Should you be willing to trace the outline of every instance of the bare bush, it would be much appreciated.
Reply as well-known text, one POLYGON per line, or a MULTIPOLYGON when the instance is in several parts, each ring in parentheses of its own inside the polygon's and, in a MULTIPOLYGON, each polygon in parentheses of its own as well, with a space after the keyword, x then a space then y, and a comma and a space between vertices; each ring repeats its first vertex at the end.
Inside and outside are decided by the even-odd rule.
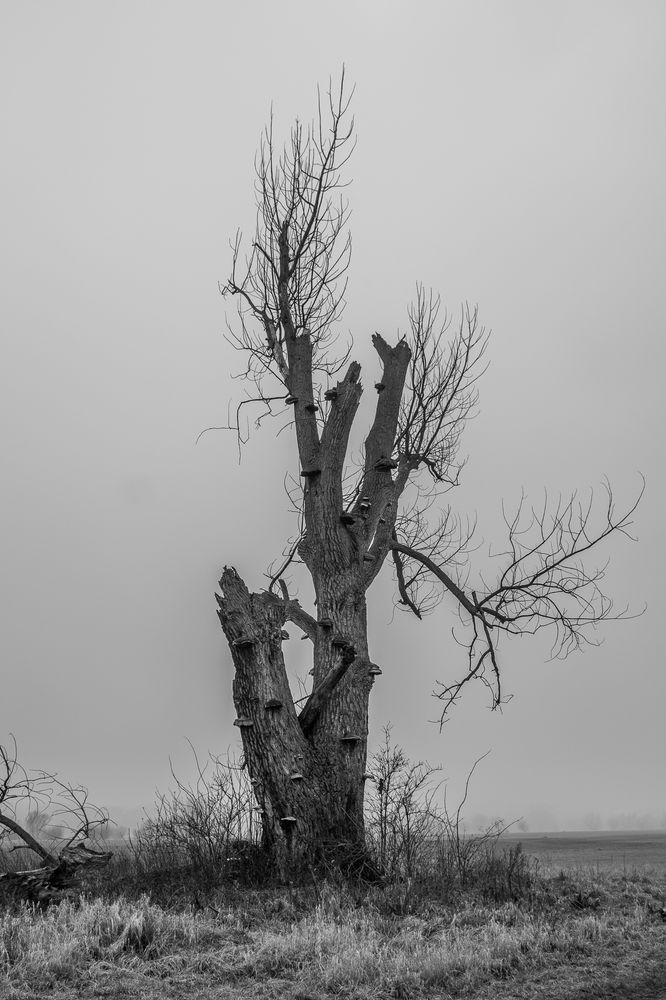
POLYGON ((391 725, 384 727, 384 740, 372 758, 372 789, 367 794, 367 833, 369 850, 384 877, 391 907, 405 913, 425 894, 449 899, 463 892, 478 892, 482 897, 498 901, 521 899, 532 890, 533 876, 520 843, 510 848, 503 847, 500 839, 514 824, 496 820, 479 833, 468 833, 463 813, 474 771, 487 754, 477 759, 467 775, 463 797, 454 811, 448 808, 445 790, 440 804, 437 797, 444 781, 433 782, 442 769, 423 762, 412 763, 402 748, 391 743, 391 725))
POLYGON ((441 817, 434 802, 439 785, 433 787, 432 778, 441 768, 434 768, 425 762, 411 763, 402 748, 391 743, 391 725, 385 725, 383 743, 370 759, 372 788, 367 793, 366 831, 369 847, 380 870, 390 879, 400 876, 412 877, 441 832, 441 817))
POLYGON ((148 873, 180 873, 217 879, 245 874, 258 853, 261 828, 257 816, 252 785, 244 767, 228 755, 226 759, 210 753, 202 766, 193 747, 197 777, 193 785, 185 783, 170 769, 176 785, 170 792, 157 794, 154 815, 149 816, 129 840, 130 851, 139 876, 148 873))

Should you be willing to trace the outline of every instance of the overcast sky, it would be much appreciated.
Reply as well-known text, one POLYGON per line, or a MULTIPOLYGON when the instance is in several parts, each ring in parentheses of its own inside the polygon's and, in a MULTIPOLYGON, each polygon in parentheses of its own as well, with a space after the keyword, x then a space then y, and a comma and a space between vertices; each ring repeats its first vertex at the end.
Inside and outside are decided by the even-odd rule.
POLYGON ((217 291, 230 272, 229 238, 253 226, 253 156, 272 101, 278 134, 315 111, 316 86, 345 65, 353 83, 358 145, 349 169, 354 251, 342 334, 353 336, 366 387, 376 379, 370 333, 398 338, 417 280, 437 289, 452 312, 469 299, 493 333, 478 411, 462 442, 469 461, 454 503, 479 518, 479 535, 471 576, 488 569, 487 545, 501 543, 500 500, 598 487, 607 473, 621 505, 632 501, 644 473, 648 488, 634 523, 638 542, 614 541, 605 586, 619 607, 649 608, 638 620, 606 625, 601 647, 551 663, 545 638, 504 644, 505 688, 515 696, 501 714, 488 712, 486 690, 470 688, 440 734, 433 688, 465 665, 450 633, 456 619, 448 599, 423 623, 393 612, 391 573, 385 569, 370 594, 370 653, 384 671, 373 692, 371 745, 389 720, 409 756, 442 764, 453 803, 476 756, 493 749, 475 776, 467 815, 525 817, 533 829, 581 826, 589 814, 633 813, 663 818, 666 684, 661 619, 664 613, 664 363, 666 6, 660 2, 453 2, 446 0, 269 3, 3 0, 0 4, 1 227, 2 587, 0 739, 15 733, 24 763, 88 785, 93 801, 112 807, 150 806, 155 789, 169 786, 169 755, 184 778, 192 771, 187 737, 201 753, 234 750, 231 660, 215 613, 214 588, 224 564, 234 565, 254 589, 294 528, 282 486, 284 471, 296 468, 292 440, 269 423, 252 436, 239 466, 234 435, 200 430, 226 421, 228 403, 240 400, 244 386, 230 377, 243 366, 223 337, 234 308, 217 291))

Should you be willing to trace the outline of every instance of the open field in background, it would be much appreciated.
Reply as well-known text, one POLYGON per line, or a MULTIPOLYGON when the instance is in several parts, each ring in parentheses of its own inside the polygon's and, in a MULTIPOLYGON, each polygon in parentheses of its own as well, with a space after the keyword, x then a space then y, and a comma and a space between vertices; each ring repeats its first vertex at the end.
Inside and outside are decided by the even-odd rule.
POLYGON ((542 866, 555 868, 598 867, 606 871, 631 871, 635 868, 651 867, 666 873, 666 830, 656 831, 625 831, 535 833, 505 834, 498 843, 509 848, 520 842, 525 854, 535 858, 542 866))

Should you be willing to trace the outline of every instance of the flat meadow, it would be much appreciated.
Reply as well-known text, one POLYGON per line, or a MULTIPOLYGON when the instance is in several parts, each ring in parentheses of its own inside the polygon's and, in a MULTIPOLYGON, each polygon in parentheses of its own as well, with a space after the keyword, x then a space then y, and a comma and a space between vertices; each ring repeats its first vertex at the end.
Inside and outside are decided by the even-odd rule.
POLYGON ((244 869, 238 857, 227 858, 221 867, 166 864, 120 848, 108 868, 91 876, 79 895, 42 910, 22 904, 0 911, 0 996, 5 1000, 72 1000, 76 998, 257 998, 359 998, 469 998, 473 1000, 573 1000, 577 998, 666 999, 666 833, 522 835, 477 841, 478 851, 448 842, 429 845, 427 865, 413 865, 411 874, 370 882, 333 869, 312 870, 284 886, 244 869))
POLYGON ((655 831, 612 831, 505 834, 499 841, 509 847, 519 841, 525 853, 533 857, 546 866, 579 867, 598 867, 607 871, 631 871, 645 867, 666 871, 666 830, 655 831))

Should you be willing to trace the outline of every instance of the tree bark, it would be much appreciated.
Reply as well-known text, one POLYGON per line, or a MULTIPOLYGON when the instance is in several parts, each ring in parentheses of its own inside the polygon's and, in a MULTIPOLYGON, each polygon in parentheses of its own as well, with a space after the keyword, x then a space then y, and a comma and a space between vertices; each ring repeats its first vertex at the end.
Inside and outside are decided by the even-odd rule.
POLYGON ((369 672, 365 599, 339 595, 329 584, 318 587, 320 619, 332 619, 334 627, 318 625, 314 639, 314 688, 309 703, 298 716, 290 689, 281 645, 283 628, 292 602, 280 602, 271 595, 251 593, 234 569, 226 567, 220 581, 219 617, 230 646, 235 669, 233 693, 244 750, 244 756, 262 818, 264 843, 282 877, 288 877, 301 867, 333 854, 362 856, 364 843, 363 788, 367 752, 368 702, 373 679, 369 672))
POLYGON ((48 864, 42 868, 25 871, 4 873, 0 875, 0 901, 7 903, 29 902, 45 907, 54 902, 60 902, 71 890, 76 888, 78 881, 88 868, 105 866, 113 856, 113 852, 96 851, 81 844, 66 847, 57 858, 51 856, 48 864))
MULTIPOLYGON (((339 381, 320 438, 313 410, 312 347, 308 333, 286 338, 297 445, 304 476, 304 534, 297 551, 311 574, 315 593, 318 621, 305 613, 296 602, 276 599, 272 594, 250 594, 235 570, 226 568, 220 581, 219 616, 230 646, 235 667, 234 700, 248 768, 262 816, 265 843, 283 874, 328 852, 363 857, 364 845, 364 783, 366 779, 369 698, 374 679, 368 650, 366 592, 389 551, 395 521, 396 503, 406 482, 407 469, 398 470, 395 481, 385 463, 392 449, 411 350, 403 340, 391 348, 378 333, 372 340, 383 364, 382 391, 378 392, 375 419, 366 442, 366 459, 359 496, 351 511, 344 512, 343 472, 350 431, 361 397, 360 366, 351 362, 343 379, 339 381), (299 716, 291 694, 281 646, 281 631, 288 617, 313 641, 313 691, 299 716)), ((291 321, 286 306, 281 319, 288 332, 291 321)))

